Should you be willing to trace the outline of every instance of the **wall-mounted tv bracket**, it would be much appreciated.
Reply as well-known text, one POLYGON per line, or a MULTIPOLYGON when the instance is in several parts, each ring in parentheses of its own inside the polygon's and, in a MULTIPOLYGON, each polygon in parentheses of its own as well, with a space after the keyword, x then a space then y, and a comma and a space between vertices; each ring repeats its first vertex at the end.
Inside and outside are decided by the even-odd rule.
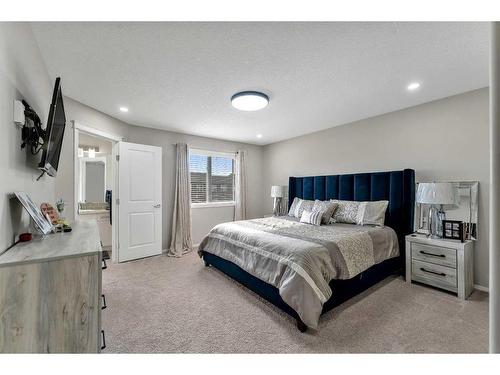
POLYGON ((40 119, 36 112, 34 111, 26 101, 22 100, 24 107, 25 122, 22 128, 22 141, 21 148, 28 146, 32 154, 35 155, 39 153, 43 146, 45 137, 45 131, 42 127, 42 124, 40 119))

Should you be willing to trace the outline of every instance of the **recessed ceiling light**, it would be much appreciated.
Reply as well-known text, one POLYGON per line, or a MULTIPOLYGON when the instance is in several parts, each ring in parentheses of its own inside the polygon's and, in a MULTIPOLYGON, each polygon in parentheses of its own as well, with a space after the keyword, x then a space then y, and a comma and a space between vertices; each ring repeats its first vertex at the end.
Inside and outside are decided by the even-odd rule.
POLYGON ((237 93, 231 97, 231 102, 233 107, 239 110, 246 111, 256 111, 264 108, 268 105, 269 101, 269 97, 265 94, 260 92, 252 91, 246 91, 237 93))
POLYGON ((126 107, 121 107, 119 108, 121 112, 127 112, 130 110, 126 107))
POLYGON ((410 83, 407 87, 407 88, 409 91, 413 91, 419 88, 420 87, 420 83, 416 82, 414 82, 410 83))
POLYGON ((264 136, 261 134, 257 134, 256 136, 257 138, 261 138, 264 136))

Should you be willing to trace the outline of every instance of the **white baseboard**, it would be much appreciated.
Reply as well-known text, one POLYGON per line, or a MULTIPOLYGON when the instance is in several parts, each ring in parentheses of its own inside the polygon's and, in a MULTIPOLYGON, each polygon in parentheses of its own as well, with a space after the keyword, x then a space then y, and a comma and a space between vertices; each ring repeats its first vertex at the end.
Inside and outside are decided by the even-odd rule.
POLYGON ((483 291, 484 292, 489 293, 489 289, 490 288, 486 287, 476 284, 474 284, 474 289, 479 291, 483 291))
MULTIPOLYGON (((193 246, 193 250, 197 250, 200 244, 198 243, 199 244, 194 244, 193 246)), ((162 252, 163 256, 164 255, 168 253, 168 249, 163 249, 162 252)))

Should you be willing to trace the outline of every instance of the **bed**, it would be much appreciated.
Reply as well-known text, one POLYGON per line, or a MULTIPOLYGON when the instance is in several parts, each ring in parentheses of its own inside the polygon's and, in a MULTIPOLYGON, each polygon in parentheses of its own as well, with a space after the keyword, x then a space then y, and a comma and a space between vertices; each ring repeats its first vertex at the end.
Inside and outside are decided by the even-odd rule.
POLYGON ((404 270, 404 236, 413 232, 415 184, 415 172, 409 168, 401 171, 380 172, 357 174, 289 178, 289 207, 295 197, 311 200, 325 200, 332 199, 366 201, 389 200, 384 227, 362 226, 351 224, 336 224, 315 226, 299 223, 297 219, 288 217, 266 218, 221 224, 215 227, 200 244, 199 253, 207 266, 213 266, 247 287, 296 319, 298 329, 303 332, 309 328, 317 328, 319 316, 358 294, 392 274, 404 270))

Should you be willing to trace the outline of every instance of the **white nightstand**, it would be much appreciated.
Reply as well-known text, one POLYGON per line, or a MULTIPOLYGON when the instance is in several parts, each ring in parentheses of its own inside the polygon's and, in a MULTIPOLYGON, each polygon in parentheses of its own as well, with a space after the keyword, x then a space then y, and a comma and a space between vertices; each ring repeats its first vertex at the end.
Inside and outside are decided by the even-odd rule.
POLYGON ((463 243, 459 241, 443 239, 432 239, 420 234, 406 235, 406 282, 415 281, 450 291, 457 293, 459 299, 465 299, 469 297, 473 290, 473 241, 468 240, 463 243))

